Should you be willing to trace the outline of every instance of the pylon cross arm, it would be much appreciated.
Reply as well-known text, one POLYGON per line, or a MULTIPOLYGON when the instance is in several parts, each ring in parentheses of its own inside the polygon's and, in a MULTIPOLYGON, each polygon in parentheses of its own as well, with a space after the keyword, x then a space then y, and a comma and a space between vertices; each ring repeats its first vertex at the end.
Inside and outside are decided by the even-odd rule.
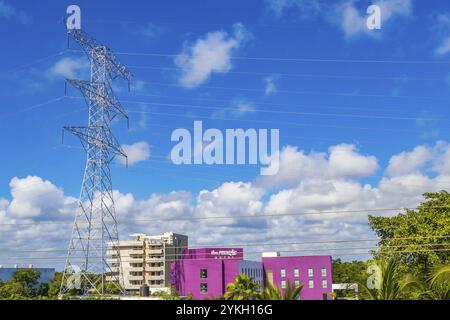
POLYGON ((98 101, 100 106, 107 108, 112 120, 118 115, 123 116, 127 121, 127 126, 129 118, 127 114, 122 107, 118 99, 112 94, 105 95, 101 93, 103 91, 108 92, 113 91, 109 88, 105 88, 105 90, 99 90, 103 86, 108 86, 104 83, 94 83, 89 81, 72 79, 66 79, 67 82, 77 89, 84 95, 85 99, 89 101, 93 98, 98 101))
POLYGON ((112 150, 114 155, 119 155, 127 159, 127 155, 126 154, 116 139, 104 126, 65 126, 63 129, 69 132, 80 138, 83 144, 84 148, 86 148, 86 145, 94 145, 100 148, 112 150), (109 136, 109 140, 104 138, 109 136), (98 132, 101 131, 101 134, 98 132))
POLYGON ((119 76, 125 80, 129 82, 132 80, 133 76, 131 72, 117 59, 111 49, 105 45, 100 43, 94 38, 89 35, 81 29, 68 29, 67 32, 69 37, 75 41, 91 59, 96 60, 99 53, 103 56, 103 61, 96 61, 99 63, 103 63, 107 62, 110 67, 109 69, 114 73, 115 77, 119 76))

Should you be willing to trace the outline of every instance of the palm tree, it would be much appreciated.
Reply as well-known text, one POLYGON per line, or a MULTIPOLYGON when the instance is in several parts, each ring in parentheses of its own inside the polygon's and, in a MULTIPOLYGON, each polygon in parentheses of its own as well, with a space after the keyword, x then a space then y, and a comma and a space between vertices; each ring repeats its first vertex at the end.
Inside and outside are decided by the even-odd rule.
POLYGON ((402 279, 399 279, 399 274, 398 269, 399 265, 397 259, 391 259, 387 261, 383 261, 376 263, 376 267, 379 271, 377 281, 379 285, 377 288, 370 288, 364 283, 360 284, 367 294, 369 300, 398 300, 404 297, 406 292, 406 288, 407 288, 416 284, 416 280, 410 277, 406 277, 402 279))
POLYGON ((291 284, 292 283, 288 281, 287 284, 287 286, 284 293, 284 300, 298 300, 300 299, 300 295, 303 288, 303 285, 296 286, 292 286, 291 284))
POLYGON ((414 279, 415 286, 414 287, 415 289, 412 293, 413 298, 417 299, 436 300, 450 300, 450 265, 439 265, 434 267, 429 277, 424 281, 416 280, 413 276, 409 276, 414 279))
POLYGON ((429 280, 431 284, 435 284, 440 282, 444 282, 448 284, 450 283, 450 264, 446 264, 448 265, 439 265, 434 268, 431 275, 429 280))
POLYGON ((276 286, 269 282, 266 282, 265 287, 259 298, 262 300, 283 300, 283 298, 282 291, 276 286))
POLYGON ((227 300, 255 300, 259 294, 258 290, 260 286, 255 282, 253 278, 248 276, 244 274, 240 274, 234 279, 234 283, 227 284, 227 291, 223 297, 227 300))
POLYGON ((287 286, 284 292, 278 287, 273 285, 269 282, 266 283, 264 291, 261 293, 260 298, 262 300, 300 300, 300 294, 303 288, 303 285, 297 286, 299 287, 292 286, 288 280, 287 286))

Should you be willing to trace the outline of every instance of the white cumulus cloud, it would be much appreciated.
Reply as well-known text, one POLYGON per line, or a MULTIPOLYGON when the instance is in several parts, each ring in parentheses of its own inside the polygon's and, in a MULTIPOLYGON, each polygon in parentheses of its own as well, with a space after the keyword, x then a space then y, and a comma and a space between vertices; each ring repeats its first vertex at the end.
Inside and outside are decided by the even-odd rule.
POLYGON ((130 145, 125 144, 121 146, 123 150, 126 154, 127 155, 127 159, 123 157, 119 157, 119 161, 124 165, 127 164, 127 160, 128 161, 128 165, 132 165, 146 160, 150 158, 150 147, 148 143, 143 141, 139 142, 137 142, 130 145))
POLYGON ((29 176, 22 179, 16 177, 11 180, 10 184, 12 199, 7 209, 9 214, 15 217, 22 218, 44 218, 61 219, 72 213, 76 202, 75 198, 68 198, 64 196, 64 192, 49 181, 35 176, 29 176))
POLYGON ((277 174, 269 177, 259 177, 258 182, 267 187, 286 186, 294 185, 305 179, 310 179, 320 177, 323 179, 330 178, 335 178, 362 177, 371 175, 378 169, 378 163, 376 157, 363 155, 359 153, 354 145, 346 144, 340 144, 329 148, 328 153, 311 151, 309 155, 293 146, 287 146, 281 151, 280 156, 279 170, 277 174))
POLYGON ((233 31, 231 34, 224 31, 219 31, 211 32, 200 38, 194 44, 185 44, 182 53, 176 56, 175 63, 181 70, 181 75, 179 80, 182 85, 186 87, 194 87, 206 82, 213 73, 226 73, 232 68, 231 58, 232 54, 239 48, 243 46, 251 36, 248 30, 240 23, 233 24, 233 31))
POLYGON ((57 61, 48 71, 48 75, 51 77, 62 77, 71 79, 75 79, 82 78, 82 75, 88 70, 89 64, 85 59, 80 58, 76 58, 64 57, 57 61))

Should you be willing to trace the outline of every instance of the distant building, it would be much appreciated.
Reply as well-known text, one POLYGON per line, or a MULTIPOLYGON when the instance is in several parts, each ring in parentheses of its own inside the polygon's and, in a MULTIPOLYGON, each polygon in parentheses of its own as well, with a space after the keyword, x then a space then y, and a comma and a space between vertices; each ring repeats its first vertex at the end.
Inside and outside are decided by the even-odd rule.
POLYGON ((298 286, 303 285, 300 298, 303 300, 324 300, 331 299, 332 285, 332 260, 331 256, 290 256, 282 257, 277 252, 263 253, 262 262, 266 281, 284 290, 287 286, 289 281, 291 286, 298 286))
POLYGON ((123 273, 123 283, 121 284, 126 291, 132 293, 138 293, 141 287, 145 284, 149 286, 151 292, 162 290, 166 290, 170 283, 170 262, 180 258, 181 252, 188 247, 188 237, 184 235, 178 234, 171 232, 167 232, 162 235, 150 236, 143 234, 135 234, 131 235, 135 239, 126 241, 120 241, 119 246, 120 258, 122 263, 121 267, 114 250, 108 250, 111 256, 108 260, 111 264, 114 273, 123 273))
POLYGON ((13 268, 5 268, 1 266, 0 267, 0 280, 3 282, 7 282, 13 275, 16 271, 21 270, 32 270, 40 272, 39 283, 47 283, 54 278, 55 274, 55 269, 53 268, 35 268, 30 265, 28 268, 21 268, 17 267, 13 268))
POLYGON ((243 259, 243 248, 202 248, 198 249, 186 249, 181 260, 172 263, 172 283, 183 297, 192 294, 193 299, 204 299, 217 297, 223 295, 226 291, 227 284, 234 282, 235 277, 239 274, 245 274, 254 278, 257 283, 262 287, 263 283, 263 270, 261 262, 249 261, 243 259))
POLYGON ((354 291, 354 295, 353 299, 358 301, 358 295, 359 287, 358 283, 341 283, 339 284, 333 284, 332 287, 333 292, 336 293, 336 299, 339 300, 344 300, 351 299, 353 298, 344 297, 340 295, 341 292, 350 290, 354 291))

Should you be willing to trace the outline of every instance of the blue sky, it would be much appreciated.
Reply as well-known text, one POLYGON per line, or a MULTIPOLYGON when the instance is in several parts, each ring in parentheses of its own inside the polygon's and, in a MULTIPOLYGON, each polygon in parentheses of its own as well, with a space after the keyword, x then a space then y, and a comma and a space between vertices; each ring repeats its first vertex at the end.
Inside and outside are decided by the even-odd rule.
MULTIPOLYGON (((130 93, 121 81, 116 82, 116 93, 130 116, 130 131, 122 121, 114 124, 114 135, 138 158, 128 169, 116 161, 113 166, 113 180, 125 217, 151 217, 160 213, 169 217, 275 212, 395 208, 418 205, 423 191, 445 189, 450 181, 450 153, 448 145, 450 114, 448 110, 450 77, 450 5, 444 1, 393 0, 389 1, 337 1, 268 0, 257 1, 76 1, 82 12, 82 28, 115 51, 122 62, 129 66, 135 77, 130 93), (176 127, 192 129, 194 120, 203 120, 204 128, 280 128, 280 144, 284 148, 279 176, 260 178, 258 166, 174 166, 167 157, 174 144, 169 136, 176 127), (364 27, 367 6, 372 3, 381 4, 383 29, 370 31, 364 27)), ((0 0, 0 35, 2 42, 0 73, 2 170, 0 178, 0 221, 70 219, 73 202, 79 192, 85 157, 76 138, 66 136, 65 146, 60 145, 63 125, 84 125, 88 121, 84 101, 71 97, 81 96, 72 88, 64 98, 64 77, 87 78, 88 72, 85 57, 79 52, 67 51, 67 40, 62 22, 69 1, 16 1, 0 0), (48 205, 47 200, 52 198, 57 205, 48 205)), ((220 227, 220 234, 203 237, 212 226, 176 225, 127 227, 123 233, 134 231, 163 232, 163 227, 192 235, 195 243, 210 243, 288 240, 277 228, 290 221, 260 221, 256 223, 237 219, 220 227)), ((373 237, 360 216, 318 221, 297 220, 289 237, 297 239, 373 237), (314 223, 309 232, 299 232, 309 223, 314 223)), ((42 246, 64 248, 67 236, 55 232, 42 246)), ((27 231, 34 236, 46 230, 27 231)), ((72 42, 69 48, 78 49, 72 42)))

